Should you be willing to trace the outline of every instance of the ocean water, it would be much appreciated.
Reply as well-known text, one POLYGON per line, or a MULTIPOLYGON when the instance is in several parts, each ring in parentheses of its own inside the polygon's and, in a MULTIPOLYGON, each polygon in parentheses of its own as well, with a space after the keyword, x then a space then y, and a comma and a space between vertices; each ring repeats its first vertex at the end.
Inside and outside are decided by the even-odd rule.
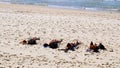
POLYGON ((107 10, 120 11, 120 0, 0 0, 0 2, 5 3, 9 3, 22 4, 26 4, 37 5, 44 6, 53 7, 60 8, 75 9, 79 9, 94 10, 107 10))

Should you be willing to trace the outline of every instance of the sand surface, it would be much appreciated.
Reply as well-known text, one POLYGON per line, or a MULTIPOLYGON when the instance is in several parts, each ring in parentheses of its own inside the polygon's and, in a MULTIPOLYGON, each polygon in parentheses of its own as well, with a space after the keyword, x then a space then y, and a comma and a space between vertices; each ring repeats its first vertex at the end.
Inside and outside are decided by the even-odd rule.
POLYGON ((119 68, 120 66, 120 17, 120 13, 110 12, 102 12, 79 10, 59 9, 44 7, 37 6, 23 5, 0 4, 0 68, 89 68, 119 68), (71 42, 76 39, 77 39, 84 43, 78 46, 80 48, 75 51, 69 51, 68 53, 64 53, 64 52, 57 49, 44 48, 42 45, 46 42, 48 42, 53 39, 63 39, 63 41, 60 45, 59 49, 65 48, 66 44, 69 42, 71 42), (98 43, 103 43, 107 49, 107 51, 102 51, 101 49, 100 53, 90 53, 85 51, 88 47, 91 41, 98 43), (40 37, 40 41, 37 41, 38 44, 33 46, 18 44, 21 40, 30 38, 33 37, 40 37))

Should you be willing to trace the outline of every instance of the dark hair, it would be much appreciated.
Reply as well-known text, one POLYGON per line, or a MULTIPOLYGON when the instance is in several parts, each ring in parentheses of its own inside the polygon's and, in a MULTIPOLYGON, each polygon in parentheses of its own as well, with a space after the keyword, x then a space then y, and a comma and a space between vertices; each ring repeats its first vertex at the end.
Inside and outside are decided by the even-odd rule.
POLYGON ((47 47, 50 46, 46 43, 42 45, 45 47, 47 47))
POLYGON ((28 42, 25 40, 23 40, 23 43, 26 44, 28 42))

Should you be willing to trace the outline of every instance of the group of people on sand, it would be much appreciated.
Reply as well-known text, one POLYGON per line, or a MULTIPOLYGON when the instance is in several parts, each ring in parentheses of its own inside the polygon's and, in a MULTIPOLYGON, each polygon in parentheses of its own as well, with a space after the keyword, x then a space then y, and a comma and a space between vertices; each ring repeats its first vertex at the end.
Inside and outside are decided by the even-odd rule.
MULTIPOLYGON (((95 42, 95 44, 93 44, 92 40, 91 42, 88 49, 87 48, 87 52, 99 52, 99 49, 106 50, 105 46, 101 43, 100 42, 98 46, 95 42)), ((43 46, 44 47, 46 48, 47 47, 54 49, 55 49, 59 48, 59 44, 63 41, 63 39, 59 40, 54 39, 52 40, 48 43, 44 43, 43 46)), ((69 50, 74 51, 76 50, 74 49, 78 49, 78 45, 82 43, 81 42, 77 40, 71 43, 67 43, 66 48, 64 49, 60 49, 64 51, 64 52, 68 52, 69 50)), ((24 45, 26 44, 33 45, 37 44, 37 42, 35 41, 40 40, 40 38, 34 37, 33 38, 26 40, 22 40, 20 43, 24 45)))

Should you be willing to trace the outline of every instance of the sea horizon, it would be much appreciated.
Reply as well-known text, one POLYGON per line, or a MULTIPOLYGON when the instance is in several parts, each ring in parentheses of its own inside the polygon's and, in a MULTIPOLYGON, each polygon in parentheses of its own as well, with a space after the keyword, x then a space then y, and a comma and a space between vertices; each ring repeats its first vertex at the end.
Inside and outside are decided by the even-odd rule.
POLYGON ((11 4, 19 4, 32 5, 45 6, 55 8, 60 8, 69 9, 84 10, 100 11, 120 11, 120 0, 96 0, 98 1, 94 0, 75 0, 77 1, 71 0, 72 1, 68 0, 60 0, 62 1, 56 0, 58 1, 54 0, 25 0, 27 1, 21 0, 0 0, 0 3, 11 4))

